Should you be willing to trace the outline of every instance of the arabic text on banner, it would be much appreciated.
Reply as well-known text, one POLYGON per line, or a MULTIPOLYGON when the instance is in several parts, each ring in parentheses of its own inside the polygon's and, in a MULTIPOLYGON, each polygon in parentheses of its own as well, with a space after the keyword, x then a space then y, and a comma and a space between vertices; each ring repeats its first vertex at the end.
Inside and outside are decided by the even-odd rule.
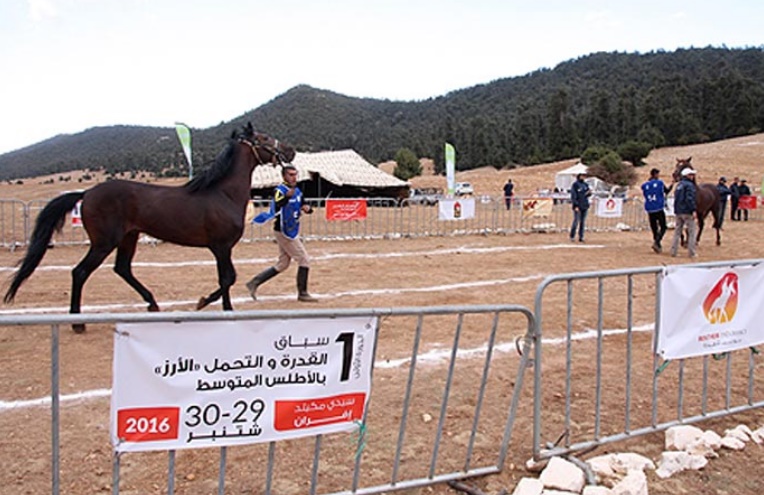
POLYGON ((375 316, 349 318, 284 320, 119 324, 115 335, 111 413, 111 438, 116 452, 159 450, 247 444, 354 430, 362 419, 369 394, 374 342, 377 323, 375 316))
POLYGON ((438 201, 439 215, 439 220, 464 220, 474 218, 475 214, 475 202, 474 198, 443 198, 438 201))
POLYGON ((613 218, 622 216, 623 206, 623 198, 597 198, 597 206, 596 213, 598 217, 613 218))
POLYGON ((757 197, 748 195, 743 195, 745 196, 740 196, 738 205, 739 209, 752 210, 757 208, 757 197))
POLYGON ((671 267, 665 270, 661 284, 660 310, 661 314, 658 341, 658 353, 666 359, 677 359, 736 350, 758 345, 764 342, 764 329, 760 324, 764 316, 764 307, 761 303, 764 298, 764 266, 724 268, 671 267))
POLYGON ((522 201, 522 218, 541 217, 547 217, 552 215, 553 207, 553 198, 528 198, 522 201))
POLYGON ((339 221, 362 220, 366 219, 367 215, 367 204, 365 199, 326 199, 326 220, 331 221, 339 221))

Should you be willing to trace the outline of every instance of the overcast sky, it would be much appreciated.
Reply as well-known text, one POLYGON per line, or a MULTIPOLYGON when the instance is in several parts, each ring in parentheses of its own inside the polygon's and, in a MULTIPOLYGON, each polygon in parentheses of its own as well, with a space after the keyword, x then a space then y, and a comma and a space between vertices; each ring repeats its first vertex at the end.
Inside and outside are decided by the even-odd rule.
POLYGON ((95 126, 130 125, 169 126, 180 120, 195 128, 208 128, 252 110, 301 83, 351 96, 399 100, 421 100, 501 78, 517 76, 595 52, 644 52, 706 46, 764 47, 764 4, 761 0, 616 2, 612 1, 415 0, 2 0, 0 11, 0 154, 62 134, 73 134, 95 126))

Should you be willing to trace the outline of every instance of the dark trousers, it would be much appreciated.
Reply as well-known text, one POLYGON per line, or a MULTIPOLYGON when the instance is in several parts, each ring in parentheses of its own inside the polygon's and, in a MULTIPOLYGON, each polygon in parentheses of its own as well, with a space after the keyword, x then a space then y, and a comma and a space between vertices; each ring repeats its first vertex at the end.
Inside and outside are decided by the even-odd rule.
POLYGON ((729 218, 733 221, 739 220, 739 216, 738 209, 739 199, 732 196, 731 201, 731 218, 729 218))
POLYGON ((665 234, 667 227, 665 212, 663 209, 658 211, 648 213, 649 221, 650 226, 655 244, 659 246, 665 234))
POLYGON ((579 240, 580 241, 584 242, 585 225, 588 209, 584 210, 579 209, 574 211, 574 218, 571 226, 570 233, 570 239, 574 240, 577 231, 579 240))

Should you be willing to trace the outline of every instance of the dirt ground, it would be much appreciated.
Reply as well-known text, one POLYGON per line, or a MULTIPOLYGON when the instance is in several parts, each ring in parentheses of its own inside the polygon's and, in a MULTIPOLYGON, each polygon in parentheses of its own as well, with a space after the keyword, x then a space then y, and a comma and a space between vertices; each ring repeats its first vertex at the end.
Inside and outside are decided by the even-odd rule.
MULTIPOLYGON (((544 276, 561 273, 686 263, 691 260, 652 253, 648 232, 590 232, 586 245, 570 245, 565 234, 527 234, 339 242, 310 242, 307 246, 313 260, 310 286, 321 308, 366 308, 487 304, 518 304, 532 308, 535 289, 544 276)), ((66 403, 62 413, 62 493, 82 494, 110 491, 111 447, 108 440, 108 396, 66 403)), ((50 479, 50 437, 46 406, 0 411, 0 493, 49 493, 50 479)), ((134 274, 154 292, 163 310, 192 310, 198 297, 213 290, 216 277, 211 255, 203 250, 161 244, 157 246, 139 246, 134 274), (148 266, 149 262, 169 264, 148 266)), ((3 385, 0 401, 32 400, 49 395, 49 328, 0 328, 0 375, 3 385)), ((663 481, 648 473, 650 494, 761 494, 760 467, 764 459, 764 446, 750 445, 742 452, 724 451, 702 471, 682 473, 663 481)), ((754 187, 761 181, 764 134, 719 143, 655 151, 648 159, 649 166, 673 167, 674 158, 692 155, 702 182, 721 175, 746 177, 754 187)), ((66 329, 61 332, 62 394, 108 389, 111 385, 112 334, 107 325, 91 325, 86 333, 78 336, 66 329)), ((259 302, 251 301, 242 282, 271 264, 277 247, 269 242, 239 244, 233 253, 239 279, 232 293, 236 310, 305 308, 294 299, 294 267, 261 288, 259 302)), ((42 265, 20 290, 14 305, 0 309, 21 312, 35 308, 52 308, 65 313, 70 289, 70 268, 84 255, 84 247, 66 246, 50 250, 42 265)), ((520 478, 533 475, 522 467, 530 455, 530 407, 532 376, 527 374, 509 457, 502 473, 468 481, 488 494, 511 493, 520 478)), ((723 247, 703 240, 697 261, 760 259, 764 233, 760 221, 725 223, 723 247)), ((554 172, 571 164, 562 162, 525 169, 498 171, 489 168, 457 174, 457 180, 471 180, 478 194, 495 194, 510 175, 516 181, 518 194, 525 194, 553 183, 554 172)), ((144 311, 139 297, 111 271, 112 258, 85 285, 83 303, 85 312, 105 311, 104 306, 117 303, 119 311, 144 311)), ((179 453, 176 494, 216 494, 217 458, 190 451, 179 453)), ((166 457, 151 454, 126 460, 122 463, 123 494, 164 493, 166 457)), ((229 450, 228 493, 262 493, 251 477, 262 478, 263 466, 251 459, 264 459, 263 450, 229 450)), ((427 427, 426 415, 436 414, 442 362, 419 378, 425 385, 414 400, 412 433, 427 427)), ((0 197, 43 200, 72 187, 72 183, 40 184, 31 178, 22 185, 0 185, 0 197)), ((407 366, 387 368, 376 373, 372 400, 400 401, 393 386, 406 381, 407 366)), ((654 434, 603 447, 594 453, 634 451, 657 460, 663 446, 663 434, 654 434)), ((381 338, 379 360, 405 359, 411 347, 411 333, 402 324, 399 332, 387 331, 381 338)), ((764 410, 704 422, 700 426, 720 433, 741 423, 754 428, 764 425, 764 410)), ((496 392, 482 412, 487 431, 500 433, 506 414, 506 394, 496 392)), ((424 352, 449 346, 454 333, 448 325, 429 327, 424 352)), ((285 471, 274 483, 273 493, 307 493, 307 487, 292 480, 292 471, 285 471)), ((601 419, 603 430, 620 427, 624 417, 609 412, 619 407, 617 395, 610 395, 601 419)), ((400 417, 377 418, 371 431, 381 437, 396 430, 400 417)), ((563 356, 552 347, 545 353, 552 378, 564 367, 563 356)), ((545 392, 545 407, 556 417, 563 407, 554 386, 545 392)), ((0 251, 0 265, 8 276, 22 253, 0 251)), ((576 357, 590 364, 597 348, 590 341, 576 348, 576 357)), ((449 494, 454 490, 442 484, 429 488, 403 490, 411 494, 449 494)), ((653 316, 646 305, 635 312, 635 326, 652 323, 653 316)), ((517 377, 512 373, 495 377, 497 390, 510 389, 517 377)), ((409 457, 429 459, 426 445, 411 443, 409 457)), ((565 320, 565 307, 551 307, 544 320, 565 320)), ((574 371, 574 382, 585 382, 592 369, 584 365, 574 371)), ((521 322, 512 322, 505 340, 510 342, 523 331, 521 322)), ((641 350, 649 348, 650 332, 633 335, 641 350)), ((640 384, 649 383, 651 368, 634 370, 640 384)), ((462 446, 459 429, 446 426, 450 441, 462 446)), ((592 315, 584 315, 575 325, 583 329, 595 326, 592 315)), ((329 459, 329 470, 348 470, 342 459, 329 459)), ((581 431, 590 430, 592 418, 582 418, 574 426, 581 431)), ((297 456, 301 447, 285 444, 285 458, 297 456)), ((417 177, 415 184, 426 186, 443 178, 417 177)), ((577 399, 586 404, 592 400, 590 386, 577 399)), ((468 377, 479 371, 480 363, 467 364, 468 377)), ((496 443, 499 439, 487 433, 478 442, 496 443)), ((612 372, 618 369, 617 359, 605 362, 612 372)), ((456 422, 463 412, 457 408, 448 419, 456 422)), ((456 384, 457 393, 469 389, 470 383, 456 384)), ((464 339, 479 342, 485 337, 467 335, 464 339)), ((615 336, 610 342, 621 345, 624 337, 615 336)), ((754 367, 761 367, 761 357, 755 357, 754 367)), ((368 461, 374 464, 376 454, 370 452, 368 461)), ((756 392, 764 386, 757 376, 756 392)))

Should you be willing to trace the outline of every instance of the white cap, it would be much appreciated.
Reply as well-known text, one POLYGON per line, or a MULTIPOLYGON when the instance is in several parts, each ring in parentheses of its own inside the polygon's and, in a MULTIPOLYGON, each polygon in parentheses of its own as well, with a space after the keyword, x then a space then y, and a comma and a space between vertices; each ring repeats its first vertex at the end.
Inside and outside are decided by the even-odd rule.
POLYGON ((685 177, 691 174, 696 174, 696 171, 689 167, 684 169, 681 172, 681 176, 685 177))

